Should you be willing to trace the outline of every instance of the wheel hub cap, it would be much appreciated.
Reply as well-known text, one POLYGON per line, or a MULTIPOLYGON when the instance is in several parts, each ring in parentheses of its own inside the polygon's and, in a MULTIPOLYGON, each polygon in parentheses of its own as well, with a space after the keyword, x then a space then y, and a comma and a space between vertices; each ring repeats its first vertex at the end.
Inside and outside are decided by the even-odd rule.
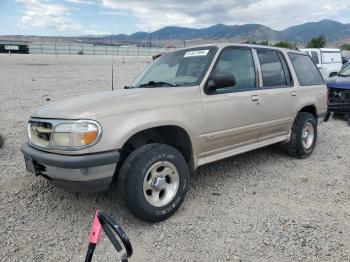
POLYGON ((310 123, 306 123, 304 126, 302 133, 302 143, 305 149, 308 149, 312 147, 314 140, 314 128, 312 124, 310 123))
POLYGON ((159 191, 166 188, 166 178, 164 177, 160 177, 158 176, 154 178, 151 184, 154 189, 159 191))
POLYGON ((143 190, 145 198, 149 204, 156 207, 160 207, 164 206, 168 204, 172 201, 176 194, 178 190, 179 186, 179 174, 177 169, 171 162, 167 161, 159 161, 150 167, 145 176, 143 186, 143 190))

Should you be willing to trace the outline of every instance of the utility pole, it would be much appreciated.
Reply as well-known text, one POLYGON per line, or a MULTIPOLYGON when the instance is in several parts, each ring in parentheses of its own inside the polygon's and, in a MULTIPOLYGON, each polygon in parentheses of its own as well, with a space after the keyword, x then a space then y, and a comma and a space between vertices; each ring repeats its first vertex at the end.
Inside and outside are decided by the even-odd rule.
POLYGON ((149 45, 150 49, 152 45, 152 40, 151 31, 149 31, 149 45))
POLYGON ((113 35, 111 33, 110 39, 110 43, 112 52, 112 56, 113 56, 113 52, 112 39, 113 35))

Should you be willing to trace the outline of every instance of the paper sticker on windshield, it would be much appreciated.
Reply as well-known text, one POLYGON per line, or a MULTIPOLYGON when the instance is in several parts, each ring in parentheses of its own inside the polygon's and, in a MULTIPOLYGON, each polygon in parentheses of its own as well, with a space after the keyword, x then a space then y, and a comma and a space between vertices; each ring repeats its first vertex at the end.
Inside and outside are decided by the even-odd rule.
POLYGON ((194 51, 189 51, 185 53, 184 57, 189 57, 202 56, 206 56, 209 52, 209 50, 196 50, 194 51))

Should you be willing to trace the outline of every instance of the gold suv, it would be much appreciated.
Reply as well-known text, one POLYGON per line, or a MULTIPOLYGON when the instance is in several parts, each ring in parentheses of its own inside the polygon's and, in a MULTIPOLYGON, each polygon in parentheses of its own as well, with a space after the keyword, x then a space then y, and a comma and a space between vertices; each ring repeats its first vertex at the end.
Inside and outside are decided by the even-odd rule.
POLYGON ((230 44, 210 44, 176 51, 162 55, 146 68, 140 74, 129 87, 71 98, 42 107, 33 114, 28 125, 29 141, 21 147, 27 168, 30 172, 44 177, 56 184, 77 191, 96 191, 108 189, 114 179, 122 180, 128 207, 134 215, 141 219, 154 222, 166 219, 177 210, 185 198, 190 172, 205 164, 276 143, 286 143, 288 152, 293 156, 303 158, 309 156, 315 148, 318 124, 325 120, 327 113, 327 90, 321 75, 309 56, 295 50, 250 45, 230 44))

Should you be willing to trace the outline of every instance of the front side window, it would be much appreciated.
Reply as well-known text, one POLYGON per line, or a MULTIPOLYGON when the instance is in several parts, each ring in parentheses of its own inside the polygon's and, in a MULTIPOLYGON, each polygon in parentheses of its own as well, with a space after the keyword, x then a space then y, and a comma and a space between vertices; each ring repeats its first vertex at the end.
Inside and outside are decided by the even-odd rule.
POLYGON ((165 54, 158 58, 137 77, 131 87, 136 87, 175 86, 187 86, 199 84, 206 72, 208 67, 212 60, 217 50, 217 47, 203 47, 199 48, 192 48, 180 50, 171 53, 165 54))
POLYGON ((298 79, 301 86, 316 85, 320 85, 324 84, 323 78, 315 65, 311 59, 310 56, 302 54, 292 53, 288 53, 289 56, 296 74, 298 79))
POLYGON ((283 87, 287 86, 286 75, 285 73, 277 51, 273 50, 257 50, 259 60, 261 68, 263 81, 263 86, 266 87, 283 87))
POLYGON ((231 74, 234 76, 236 84, 231 87, 220 88, 216 90, 216 94, 217 93, 237 92, 242 91, 251 90, 256 88, 256 80, 254 62, 251 50, 249 49, 245 49, 226 47, 228 48, 223 49, 217 61, 214 69, 211 75, 218 74, 231 74))

